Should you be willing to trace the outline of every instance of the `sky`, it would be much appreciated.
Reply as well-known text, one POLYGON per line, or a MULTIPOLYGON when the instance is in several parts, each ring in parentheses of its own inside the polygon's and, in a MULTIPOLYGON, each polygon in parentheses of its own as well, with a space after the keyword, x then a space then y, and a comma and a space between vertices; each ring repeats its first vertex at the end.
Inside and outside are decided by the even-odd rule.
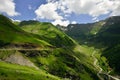
POLYGON ((50 22, 55 25, 59 24, 65 26, 69 25, 67 24, 85 23, 90 23, 105 19, 111 16, 119 16, 120 14, 120 0, 0 0, 0 13, 12 19, 13 20, 17 21, 30 20, 37 20, 43 22, 50 22))

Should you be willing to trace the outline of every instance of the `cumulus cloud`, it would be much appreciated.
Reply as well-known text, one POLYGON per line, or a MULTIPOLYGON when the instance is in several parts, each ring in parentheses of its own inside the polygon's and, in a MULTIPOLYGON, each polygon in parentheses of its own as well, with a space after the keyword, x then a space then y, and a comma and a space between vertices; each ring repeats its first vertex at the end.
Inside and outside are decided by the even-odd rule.
POLYGON ((111 12, 110 16, 115 16, 120 15, 120 1, 118 0, 116 0, 114 1, 112 7, 113 5, 112 10, 112 14, 111 12))
POLYGON ((70 22, 69 20, 54 20, 56 21, 52 22, 53 25, 57 25, 60 24, 62 26, 66 26, 71 23, 70 22))
POLYGON ((14 16, 19 15, 19 13, 15 11, 15 4, 13 0, 0 0, 0 13, 5 13, 10 16, 14 16))
POLYGON ((47 19, 54 20, 53 24, 54 23, 55 24, 56 23, 60 23, 60 24, 64 23, 65 25, 65 22, 68 23, 66 19, 68 18, 66 17, 70 17, 70 15, 74 13, 75 14, 77 15, 86 14, 93 17, 93 21, 98 21, 98 19, 97 18, 102 15, 106 15, 106 14, 110 16, 113 16, 120 15, 120 3, 119 5, 120 1, 118 0, 46 0, 47 2, 46 4, 40 5, 40 6, 35 12, 38 18, 47 19), (64 14, 65 15, 60 15, 60 14, 64 14), (66 16, 67 15, 69 16, 66 16))
POLYGON ((67 10, 69 12, 67 13, 72 13, 72 12, 76 14, 87 14, 93 17, 97 17, 101 15, 107 14, 111 12, 112 12, 112 14, 120 15, 120 11, 119 13, 120 7, 119 0, 68 0, 70 1, 66 0, 61 0, 65 2, 60 3, 62 4, 62 5, 66 7, 66 8, 67 9, 62 11, 66 13, 67 10))
POLYGON ((38 18, 47 19, 52 20, 63 19, 63 17, 58 14, 57 9, 57 3, 48 3, 46 4, 42 4, 35 12, 38 18))

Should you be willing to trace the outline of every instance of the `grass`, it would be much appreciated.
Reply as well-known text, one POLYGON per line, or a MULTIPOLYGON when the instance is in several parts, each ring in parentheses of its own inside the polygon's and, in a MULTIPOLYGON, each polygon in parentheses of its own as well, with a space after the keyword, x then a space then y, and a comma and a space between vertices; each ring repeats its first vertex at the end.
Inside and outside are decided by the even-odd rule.
POLYGON ((14 49, 13 51, 0 51, 0 59, 4 60, 5 59, 10 56, 10 55, 15 53, 14 49))
POLYGON ((100 21, 100 22, 95 23, 92 28, 90 32, 90 34, 95 35, 97 34, 105 23, 104 21, 100 21))
MULTIPOLYGON (((98 78, 96 75, 96 69, 95 71, 92 61, 93 63, 93 60, 90 55, 94 50, 93 48, 89 48, 86 46, 85 45, 79 46, 74 40, 64 33, 56 28, 56 27, 49 23, 42 23, 34 21, 29 21, 21 22, 19 25, 20 27, 17 26, 12 23, 2 16, 1 18, 5 19, 4 21, 0 20, 0 25, 3 27, 0 27, 0 42, 3 43, 3 42, 7 43, 12 44, 16 43, 21 44, 29 43, 36 44, 42 49, 38 50, 26 51, 28 50, 19 50, 20 54, 22 54, 32 61, 40 70, 36 70, 33 68, 22 66, 16 64, 12 64, 3 62, 0 63, 1 74, 1 78, 3 78, 15 80, 21 79, 26 80, 50 80, 57 80, 65 78, 75 80, 85 79, 86 80, 98 80, 98 78), (17 77, 13 77, 16 76, 18 76, 17 77), (4 22, 7 21, 9 22, 4 22), (19 28, 21 27, 22 29, 19 28), (16 75, 21 75, 19 76, 16 75), (7 30, 8 28, 8 32, 7 30)), ((7 57, 11 54, 3 54, 3 52, 0 56, 2 58, 7 57)), ((10 48, 12 48, 12 46, 7 46, 10 48)))
POLYGON ((108 65, 108 60, 103 56, 101 56, 102 52, 99 50, 98 49, 95 55, 98 60, 98 65, 102 68, 104 72, 109 72, 110 68, 109 63, 108 65))
POLYGON ((1 44, 0 45, 4 43, 4 44, 9 43, 31 43, 38 44, 42 46, 42 45, 46 45, 50 46, 50 44, 45 41, 39 39, 33 35, 24 31, 17 26, 13 24, 10 20, 5 17, 1 15, 0 16, 1 20, 0 18, 0 27, 1 25, 0 30, 0 40, 1 44))
POLYGON ((81 62, 84 63, 84 64, 89 66, 89 68, 93 68, 94 67, 93 64, 93 60, 94 62, 92 55, 91 57, 92 53, 96 50, 92 47, 89 47, 85 45, 79 46, 81 45, 77 45, 74 49, 75 52, 80 54, 76 54, 76 55, 80 60, 81 58, 81 62))
POLYGON ((37 22, 33 24, 30 24, 29 21, 26 21, 24 25, 21 25, 24 23, 22 22, 19 24, 23 30, 34 34, 39 35, 39 37, 42 36, 41 39, 47 42, 48 42, 53 45, 57 47, 67 46, 71 46, 75 44, 74 43, 73 40, 64 33, 63 32, 59 30, 54 26, 50 23, 43 23, 37 22))
POLYGON ((5 79, 10 80, 34 80, 32 79, 37 80, 60 80, 60 78, 54 76, 49 74, 44 71, 40 70, 36 70, 36 69, 25 66, 21 66, 19 65, 13 64, 2 62, 0 60, 0 79, 3 80, 5 79))
MULTIPOLYGON (((87 80, 89 80, 89 77, 90 78, 91 78, 90 80, 92 80, 92 79, 95 80, 90 75, 94 76, 95 79, 99 79, 95 76, 96 73, 94 69, 92 68, 94 68, 91 63, 89 63, 90 61, 88 60, 87 62, 88 57, 82 56, 80 55, 84 55, 80 53, 81 52, 77 53, 75 52, 66 48, 62 49, 64 48, 57 48, 55 49, 51 52, 45 55, 43 55, 42 56, 43 52, 38 53, 41 54, 42 55, 37 56, 35 56, 31 57, 31 61, 35 63, 39 68, 44 70, 54 75, 58 76, 62 78, 69 78, 67 79, 73 78, 77 80, 80 80, 78 79, 83 78, 84 80, 84 76, 89 76, 88 78, 87 80), (77 56, 78 54, 79 56, 77 56)), ((48 50, 47 52, 49 52, 48 50)))

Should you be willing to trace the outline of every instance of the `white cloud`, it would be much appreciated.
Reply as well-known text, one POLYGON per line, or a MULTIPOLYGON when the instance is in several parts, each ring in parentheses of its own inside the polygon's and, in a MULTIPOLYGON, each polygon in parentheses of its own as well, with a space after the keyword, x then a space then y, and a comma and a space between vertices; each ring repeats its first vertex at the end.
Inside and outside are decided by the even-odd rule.
POLYGON ((111 9, 113 10, 110 16, 115 16, 120 15, 120 1, 118 0, 116 0, 114 1, 112 6, 115 6, 111 9))
POLYGON ((78 15, 85 14, 92 16, 94 18, 91 20, 96 21, 98 21, 98 17, 102 15, 108 15, 113 16, 120 15, 120 1, 118 0, 46 0, 47 2, 46 4, 40 5, 38 9, 35 12, 38 18, 53 20, 55 21, 51 23, 56 24, 60 24, 64 25, 62 24, 66 25, 71 22, 66 19, 69 17, 70 17, 70 15, 74 13, 74 14, 78 15))
POLYGON ((10 16, 14 16, 19 15, 19 13, 15 11, 15 2, 14 4, 13 0, 0 0, 0 13, 5 13, 10 16))
POLYGON ((37 16, 37 18, 48 19, 52 20, 63 19, 63 17, 59 15, 57 11, 56 12, 57 8, 57 3, 49 3, 45 4, 42 4, 35 12, 37 16))
POLYGON ((112 12, 112 14, 120 15, 120 11, 119 13, 120 8, 120 4, 119 0, 68 0, 70 1, 66 0, 59 0, 64 2, 60 3, 66 8, 68 9, 65 10, 64 8, 63 12, 66 13, 74 13, 79 15, 82 14, 87 14, 93 17, 97 17, 101 15, 107 14, 111 12, 112 12))
POLYGON ((77 24, 77 22, 76 21, 72 21, 71 24, 77 24))
POLYGON ((56 21, 52 22, 53 25, 57 25, 60 24, 62 26, 66 26, 71 23, 69 22, 71 21, 65 20, 54 20, 56 21))
POLYGON ((98 16, 106 14, 111 13, 111 15, 120 15, 120 0, 59 0, 59 1, 63 8, 64 5, 63 13, 64 12, 65 13, 72 13, 72 12, 76 14, 87 14, 93 16, 91 17, 96 17, 94 16, 98 17, 98 16))

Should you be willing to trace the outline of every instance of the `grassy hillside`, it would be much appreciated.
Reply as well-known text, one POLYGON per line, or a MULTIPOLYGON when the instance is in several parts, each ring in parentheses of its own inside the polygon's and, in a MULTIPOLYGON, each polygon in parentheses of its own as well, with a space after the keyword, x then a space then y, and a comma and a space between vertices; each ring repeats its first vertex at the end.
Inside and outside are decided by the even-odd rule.
POLYGON ((104 44, 102 45, 112 46, 120 43, 120 17, 112 17, 107 19, 106 18, 106 22, 99 31, 97 35, 96 33, 96 41, 101 42, 104 44))
POLYGON ((67 30, 65 32, 70 36, 78 41, 78 42, 83 43, 84 43, 84 42, 87 38, 88 35, 89 37, 90 31, 91 29, 93 24, 70 24, 69 26, 68 24, 67 30))
POLYGON ((1 15, 0 16, 0 47, 10 44, 16 44, 21 45, 25 43, 25 44, 29 44, 28 45, 33 43, 33 45, 34 43, 36 47, 39 47, 45 45, 43 46, 47 45, 46 46, 48 45, 49 46, 51 45, 46 42, 37 38, 38 37, 33 37, 35 36, 31 34, 24 31, 17 26, 10 22, 12 21, 7 18, 1 15))
POLYGON ((65 32, 70 36, 76 40, 81 44, 87 44, 85 43, 89 41, 88 40, 92 37, 97 34, 104 24, 105 22, 104 21, 100 21, 100 22, 93 23, 83 24, 71 24, 67 26, 67 30, 65 32))
MULTIPOLYGON (((66 32, 68 35, 77 40, 80 44, 84 44, 89 46, 93 46, 101 51, 101 57, 103 56, 107 58, 107 63, 108 61, 109 65, 111 68, 112 69, 119 73, 120 72, 119 67, 120 67, 119 63, 120 59, 119 56, 120 58, 120 46, 119 48, 120 42, 120 16, 114 16, 109 18, 108 18, 105 20, 94 23, 88 24, 78 24, 70 25, 68 26, 68 30, 66 32)), ((102 66, 106 67, 105 66, 104 63, 102 66)))
POLYGON ((69 46, 73 46, 75 44, 73 40, 68 36, 64 33, 59 30, 54 26, 50 23, 44 22, 41 23, 37 21, 24 21, 20 23, 19 26, 24 30, 28 32, 33 33, 39 35, 39 37, 42 36, 42 39, 46 41, 55 46, 60 47, 69 46))
POLYGON ((117 72, 119 73, 120 71, 119 66, 120 68, 120 62, 119 64, 120 58, 119 59, 120 55, 120 45, 119 47, 120 43, 120 17, 118 16, 116 17, 112 17, 107 19, 105 25, 103 27, 96 36, 96 38, 95 36, 96 42, 100 42, 104 47, 106 47, 104 51, 103 52, 102 56, 104 56, 108 59, 109 63, 109 64, 111 67, 112 68, 117 72))
POLYGON ((24 21, 19 24, 19 28, 18 26, 13 24, 9 19, 1 15, 0 16, 0 33, 1 31, 0 38, 0 43, 3 45, 0 45, 2 50, 0 52, 0 64, 3 64, 1 65, 0 66, 1 71, 0 69, 1 76, 0 74, 0 79, 13 79, 17 80, 22 78, 28 80, 32 79, 36 80, 40 79, 49 80, 59 80, 59 79, 63 80, 65 79, 78 80, 82 79, 83 80, 98 80, 98 78, 96 74, 97 70, 93 65, 93 59, 90 57, 91 56, 86 54, 87 52, 83 50, 82 49, 81 51, 82 47, 78 47, 79 45, 72 39, 64 33, 57 29, 56 27, 49 23, 41 23, 37 21, 24 21), (28 61, 29 62, 35 66, 38 68, 33 68, 27 65, 28 61), (17 76, 15 75, 20 74, 20 78, 19 76, 14 78, 13 76, 17 76), (23 66, 23 63, 25 63, 27 64, 23 66), (23 61, 19 60, 21 59, 25 60, 23 61), (15 50, 16 52, 13 51, 15 50), (10 71, 13 70, 12 72, 10 71))
POLYGON ((34 80, 32 79, 37 80, 60 80, 60 78, 58 77, 56 77, 47 73, 46 72, 41 70, 37 70, 33 68, 25 66, 23 66, 15 64, 8 63, 1 61, 0 62, 0 79, 3 80, 34 80))
POLYGON ((90 74, 92 73, 95 77, 94 72, 95 71, 91 72, 91 70, 91 69, 95 68, 92 65, 92 60, 89 59, 91 59, 90 56, 86 56, 84 53, 80 53, 80 51, 73 50, 76 48, 77 44, 76 42, 64 33, 57 29, 56 27, 49 23, 42 23, 35 21, 37 22, 33 21, 24 21, 19 24, 19 25, 22 29, 28 32, 33 33, 39 36, 43 36, 46 38, 41 38, 44 40, 57 47, 58 48, 55 48, 52 52, 52 54, 48 54, 48 52, 47 51, 46 57, 47 55, 50 57, 48 58, 47 59, 40 56, 36 58, 33 59, 37 59, 35 63, 40 63, 45 67, 41 67, 43 68, 47 67, 49 72, 55 75, 59 75, 60 77, 64 77, 62 76, 69 78, 78 80, 81 79, 76 76, 81 76, 82 79, 86 78, 84 76, 86 75, 88 79, 93 79, 88 75, 92 75, 90 74), (81 69, 79 68, 83 67, 83 69, 84 70, 80 71, 81 69), (82 71, 85 74, 81 74, 82 71), (50 65, 53 63, 55 65, 50 65), (75 59, 80 59, 78 60, 75 59), (59 66, 58 64, 59 62, 59 66), (87 68, 84 68, 85 67, 87 68))

